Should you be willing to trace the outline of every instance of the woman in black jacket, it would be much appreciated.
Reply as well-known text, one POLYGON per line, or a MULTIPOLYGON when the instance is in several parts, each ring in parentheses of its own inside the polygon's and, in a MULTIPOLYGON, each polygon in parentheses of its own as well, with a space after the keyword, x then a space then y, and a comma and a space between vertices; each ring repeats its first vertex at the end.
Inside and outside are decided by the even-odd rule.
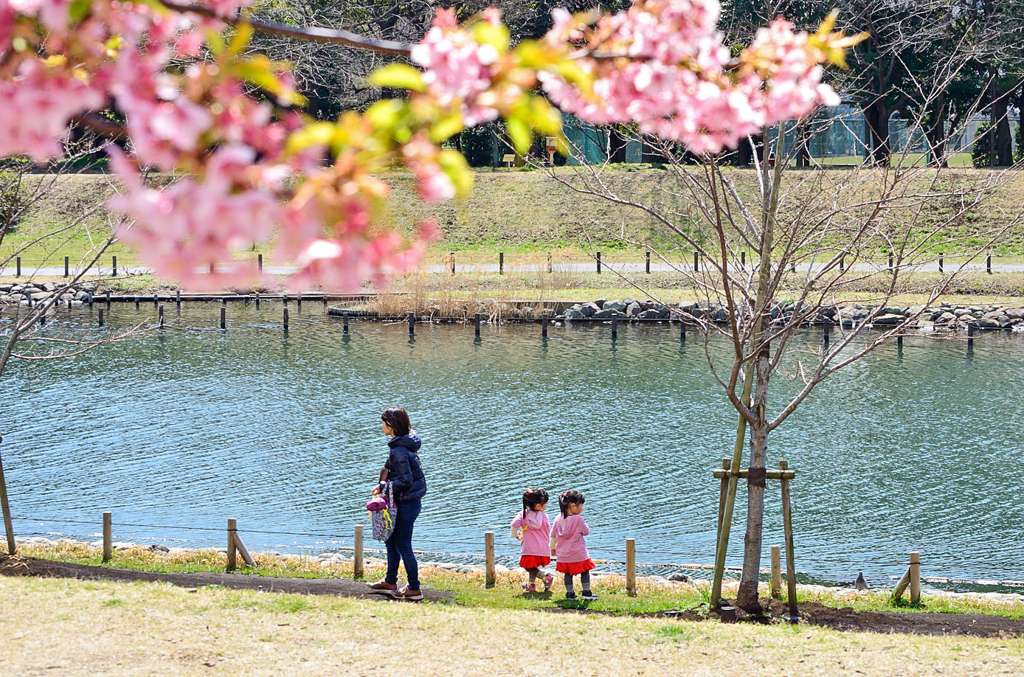
MULTIPOLYGON (((397 505, 394 533, 386 540, 387 554, 387 572, 385 578, 369 586, 373 589, 391 591, 395 597, 415 601, 422 599, 418 574, 418 567, 412 546, 413 525, 421 510, 421 500, 426 492, 426 482, 417 453, 421 445, 420 439, 412 429, 408 414, 403 408, 391 407, 382 413, 383 431, 390 439, 388 443, 390 451, 385 468, 388 472, 386 481, 391 483, 392 495, 397 505), (397 585, 398 568, 400 563, 404 563, 409 584, 400 590, 397 585)), ((382 482, 371 491, 376 496, 383 490, 386 482, 382 482)))

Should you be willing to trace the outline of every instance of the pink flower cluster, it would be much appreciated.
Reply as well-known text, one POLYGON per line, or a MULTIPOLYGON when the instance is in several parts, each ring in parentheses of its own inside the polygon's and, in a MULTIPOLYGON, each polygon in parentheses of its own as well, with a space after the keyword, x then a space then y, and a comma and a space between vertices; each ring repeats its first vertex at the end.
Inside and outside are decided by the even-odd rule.
MULTIPOLYGON (((476 99, 491 87, 491 66, 497 62, 500 55, 493 45, 477 43, 469 33, 458 26, 453 9, 439 9, 432 27, 420 43, 413 47, 410 59, 424 69, 423 80, 432 96, 441 107, 448 108, 460 108, 465 126, 471 127, 492 121, 498 117, 499 111, 492 106, 483 105, 476 99)), ((500 15, 494 10, 485 13, 485 20, 498 24, 500 15)))
MULTIPOLYGON (((538 76, 548 95, 561 109, 594 123, 637 123, 643 132, 683 143, 694 153, 717 152, 726 147, 735 147, 739 139, 781 119, 805 115, 819 105, 837 103, 835 93, 821 82, 818 51, 807 48, 807 35, 792 33, 792 25, 781 19, 761 31, 749 57, 735 67, 716 27, 720 10, 717 0, 640 0, 627 11, 603 17, 592 32, 585 49, 603 53, 600 58, 583 57, 580 65, 594 77, 593 93, 582 92, 554 73, 542 72, 538 76)), ((556 9, 554 27, 548 37, 549 44, 581 36, 568 13, 556 9)))

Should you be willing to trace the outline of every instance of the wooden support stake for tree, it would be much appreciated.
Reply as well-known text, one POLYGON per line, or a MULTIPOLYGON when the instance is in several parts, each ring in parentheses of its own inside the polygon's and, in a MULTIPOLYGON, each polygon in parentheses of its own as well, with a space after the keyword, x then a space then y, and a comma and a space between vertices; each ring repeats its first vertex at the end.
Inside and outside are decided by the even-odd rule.
POLYGON ((232 518, 228 518, 227 535, 227 570, 235 570, 237 562, 236 560, 235 533, 237 530, 236 523, 236 519, 232 518))
POLYGON ((901 578, 899 580, 890 597, 889 604, 894 606, 901 598, 910 582, 911 572, 909 566, 901 578))
POLYGON ((488 530, 485 535, 486 581, 487 585, 492 586, 496 583, 495 556, 494 549, 494 533, 488 530))
MULTIPOLYGON (((7 540, 8 554, 12 556, 16 555, 16 543, 7 493, 4 473, 2 463, 2 458, 0 458, 0 509, 2 511, 7 540)), ((2 437, 0 437, 0 443, 2 443, 2 437)))
POLYGON ((920 582, 921 584, 920 569, 920 560, 918 551, 911 551, 910 556, 909 572, 910 578, 910 598, 912 604, 919 604, 921 593, 920 582))
POLYGON ((244 544, 237 531, 234 532, 234 542, 237 551, 241 556, 246 565, 252 567, 256 566, 255 562, 244 544))
POLYGON ((112 558, 112 513, 106 510, 102 517, 103 524, 102 528, 103 552, 103 561, 108 563, 112 558))
POLYGON ((781 547, 778 545, 771 545, 771 590, 770 594, 771 598, 777 600, 781 599, 781 547))
POLYGON ((782 459, 779 463, 779 468, 782 473, 781 486, 786 554, 788 603, 791 623, 798 619, 796 579, 796 572, 791 510, 789 483, 785 473, 788 468, 788 462, 782 459))
POLYGON ((636 572, 635 539, 631 538, 626 538, 626 588, 629 595, 636 595, 636 572))
POLYGON ((722 468, 725 472, 722 474, 720 495, 720 499, 716 533, 720 536, 725 509, 729 478, 728 472, 731 467, 731 459, 727 458, 723 458, 722 463, 722 468))
POLYGON ((359 579, 363 578, 364 570, 363 541, 364 528, 362 524, 355 525, 353 561, 354 563, 354 578, 359 579))

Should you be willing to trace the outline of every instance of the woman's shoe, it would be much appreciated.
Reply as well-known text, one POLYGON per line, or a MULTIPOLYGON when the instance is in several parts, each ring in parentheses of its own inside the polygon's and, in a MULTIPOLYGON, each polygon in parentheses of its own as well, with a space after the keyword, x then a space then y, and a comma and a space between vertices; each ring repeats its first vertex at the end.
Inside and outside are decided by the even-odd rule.
POLYGON ((551 574, 546 574, 544 577, 544 592, 549 592, 552 586, 554 578, 551 574))
POLYGON ((419 601, 423 599, 422 591, 418 590, 413 590, 406 586, 401 589, 395 591, 391 594, 397 599, 411 601, 419 601))
POLYGON ((371 584, 367 584, 369 588, 374 590, 391 591, 396 591, 398 587, 396 584, 387 583, 385 579, 381 579, 381 580, 371 584))

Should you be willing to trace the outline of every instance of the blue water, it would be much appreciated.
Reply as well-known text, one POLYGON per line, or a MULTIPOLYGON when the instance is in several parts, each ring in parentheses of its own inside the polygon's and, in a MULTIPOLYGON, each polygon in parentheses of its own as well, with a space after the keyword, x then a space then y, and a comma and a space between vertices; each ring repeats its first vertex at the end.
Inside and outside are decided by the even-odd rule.
MULTIPOLYGON (((182 545, 220 545, 227 517, 235 517, 250 549, 297 550, 350 545, 354 524, 367 522, 364 504, 387 453, 379 413, 390 404, 407 407, 424 443, 421 455, 429 485, 415 545, 430 552, 480 553, 485 530, 495 531, 498 554, 517 554, 507 527, 526 486, 583 491, 593 557, 622 560, 625 537, 636 538, 638 561, 657 564, 713 561, 719 483, 710 474, 732 450, 737 418, 711 374, 703 345, 692 332, 685 346, 669 325, 620 326, 613 345, 608 326, 552 327, 545 343, 537 326, 485 326, 477 343, 470 325, 419 325, 412 341, 405 325, 352 321, 350 336, 318 305, 291 306, 291 331, 282 332, 280 303, 228 307, 228 331, 218 329, 219 305, 185 305, 179 318, 169 303, 169 326, 162 333, 98 349, 74 360, 12 364, 3 378, 2 453, 18 534, 98 535, 104 509, 114 513, 115 539, 182 545)), ((976 579, 1024 579, 1024 504, 1021 491, 1024 336, 998 333, 979 336, 970 355, 963 340, 909 337, 901 354, 894 345, 881 348, 819 387, 769 440, 770 466, 785 458, 798 473, 792 485, 797 567, 816 578, 845 581, 861 571, 874 582, 902 573, 909 550, 921 551, 923 574, 976 579)), ((48 324, 49 335, 96 334, 94 314, 79 308, 48 324)), ((114 304, 104 333, 155 318, 153 308, 114 304)), ((798 386, 794 356, 775 377, 770 407, 777 412, 798 386)), ((769 482, 765 544, 783 543, 778 485, 769 482)), ((746 499, 742 484, 728 564, 740 564, 746 499)), ((708 352, 724 365, 728 346, 712 341, 708 352)), ((804 347, 820 343, 820 332, 801 335, 804 347)))

